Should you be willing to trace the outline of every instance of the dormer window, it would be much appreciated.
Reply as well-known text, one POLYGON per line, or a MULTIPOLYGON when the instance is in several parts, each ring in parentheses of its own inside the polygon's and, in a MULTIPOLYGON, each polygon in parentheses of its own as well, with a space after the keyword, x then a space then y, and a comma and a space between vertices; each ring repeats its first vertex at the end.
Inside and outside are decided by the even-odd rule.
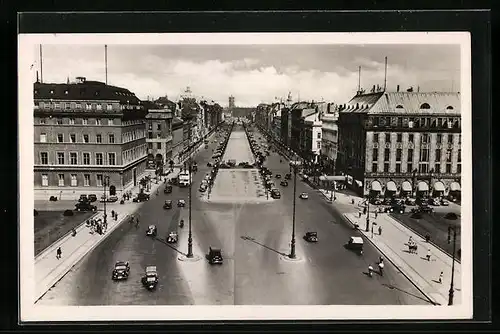
POLYGON ((403 109, 405 108, 401 105, 397 105, 396 108, 397 109, 403 109))
POLYGON ((423 103, 420 107, 420 109, 430 109, 430 105, 427 103, 423 103))
POLYGON ((446 109, 449 110, 453 110, 454 109, 453 106, 447 106, 446 109))
POLYGON ((64 92, 65 95, 68 95, 69 93, 68 89, 67 91, 66 89, 64 92))
POLYGON ((36 95, 38 94, 38 90, 36 88, 34 91, 35 96, 36 95))

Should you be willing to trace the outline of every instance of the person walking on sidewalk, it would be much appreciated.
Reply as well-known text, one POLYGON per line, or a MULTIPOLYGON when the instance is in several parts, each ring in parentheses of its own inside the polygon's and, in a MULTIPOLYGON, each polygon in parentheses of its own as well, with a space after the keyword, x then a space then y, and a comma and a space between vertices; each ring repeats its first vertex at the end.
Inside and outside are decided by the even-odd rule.
POLYGON ((379 263, 378 264, 380 276, 383 276, 384 263, 382 258, 380 257, 379 263))
POLYGON ((61 247, 58 247, 56 251, 56 259, 59 259, 57 260, 61 259, 62 256, 62 252, 61 247))
POLYGON ((380 225, 378 228, 378 234, 381 235, 382 233, 382 228, 380 225))
POLYGON ((438 280, 441 285, 443 277, 443 272, 442 270, 439 276, 439 279, 438 280))
POLYGON ((427 252, 426 258, 428 262, 429 261, 430 261, 431 256, 431 252, 430 247, 427 252))

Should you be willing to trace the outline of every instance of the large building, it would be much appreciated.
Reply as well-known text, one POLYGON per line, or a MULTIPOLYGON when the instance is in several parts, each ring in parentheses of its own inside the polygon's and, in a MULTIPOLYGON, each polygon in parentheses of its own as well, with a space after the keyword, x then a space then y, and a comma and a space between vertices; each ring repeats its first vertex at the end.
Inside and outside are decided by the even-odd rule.
POLYGON ((348 183, 365 196, 423 196, 427 195, 436 196, 451 194, 459 196, 461 175, 461 102, 459 93, 387 92, 359 93, 343 106, 339 118, 339 152, 338 167, 347 175, 348 183))
POLYGON ((167 164, 172 157, 172 142, 173 138, 172 131, 172 120, 173 116, 171 111, 168 109, 148 109, 148 112, 146 116, 147 136, 146 140, 147 144, 148 162, 147 160, 148 168, 160 169, 167 164))
POLYGON ((184 149, 184 123, 182 119, 177 117, 174 117, 172 121, 172 157, 175 162, 176 157, 177 159, 181 153, 184 149))
POLYGON ((46 199, 50 196, 57 196, 61 199, 77 199, 81 193, 103 193, 103 186, 109 176, 109 193, 120 195, 127 187, 138 184, 140 176, 145 171, 147 154, 145 123, 146 112, 135 94, 124 88, 117 87, 79 77, 76 82, 59 84, 34 82, 34 188, 36 197, 46 199))
POLYGON ((320 160, 326 174, 331 175, 335 175, 335 163, 337 158, 338 146, 338 112, 335 110, 331 110, 331 111, 323 114, 321 120, 322 118, 322 139, 320 160))

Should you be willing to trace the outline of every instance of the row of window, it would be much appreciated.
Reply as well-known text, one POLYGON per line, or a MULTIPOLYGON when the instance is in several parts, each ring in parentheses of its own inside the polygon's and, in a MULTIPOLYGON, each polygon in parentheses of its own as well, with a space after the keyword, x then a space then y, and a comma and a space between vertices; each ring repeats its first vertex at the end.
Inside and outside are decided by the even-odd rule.
MULTIPOLYGON (((116 153, 110 151, 107 155, 107 161, 104 161, 104 153, 98 152, 100 153, 94 153, 95 158, 93 165, 104 165, 105 163, 108 165, 116 165, 116 153)), ((56 164, 61 165, 66 165, 66 152, 56 152, 56 164)), ((79 165, 79 156, 77 152, 69 152, 69 165, 79 165)), ((87 152, 83 152, 82 157, 81 164, 86 165, 92 165, 91 157, 91 153, 87 152)), ((48 152, 40 152, 40 163, 43 165, 49 165, 49 156, 48 152)))
MULTIPOLYGON (((453 143, 453 134, 441 134, 437 133, 439 134, 435 134, 436 138, 436 142, 439 144, 443 143, 443 137, 449 145, 453 143)), ((392 142, 392 137, 390 133, 378 134, 380 133, 374 133, 373 142, 379 142, 383 135, 386 142, 392 142)), ((420 137, 420 143, 429 143, 432 135, 426 133, 422 133, 420 137)), ((403 133, 396 133, 396 142, 401 144, 403 137, 403 133)), ((408 142, 413 143, 415 138, 414 134, 410 133, 408 135, 408 142)), ((458 144, 461 145, 461 133, 458 136, 458 144)))
POLYGON ((383 127, 388 126, 393 127, 416 128, 440 128, 445 129, 460 128, 461 124, 460 117, 412 117, 390 116, 380 116, 378 117, 369 117, 367 124, 368 126, 383 127))
POLYGON ((101 125, 105 124, 110 125, 115 125, 116 121, 112 118, 108 118, 104 119, 100 118, 90 118, 92 119, 84 118, 64 118, 58 117, 54 118, 50 117, 49 119, 41 117, 39 120, 39 124, 44 124, 67 125, 101 125))
MULTIPOLYGON (((448 174, 452 173, 452 164, 448 163, 444 164, 445 168, 442 170, 443 165, 439 163, 435 163, 433 169, 435 173, 448 173, 448 174)), ((418 163, 418 173, 430 173, 429 163, 418 163)), ((390 173, 390 165, 387 161, 383 165, 383 172, 390 173)), ((406 163, 406 172, 413 172, 413 163, 406 163)), ((372 172, 375 173, 379 172, 378 168, 379 164, 375 162, 372 165, 372 172)), ((395 168, 395 173, 401 173, 401 163, 396 163, 395 168)), ((457 173, 461 173, 461 165, 460 162, 457 166, 457 173)))
MULTIPOLYGON (((81 137, 81 142, 84 143, 90 143, 90 138, 89 134, 82 134, 81 137)), ((56 138, 56 142, 59 143, 65 143, 64 136, 64 134, 57 134, 56 138)), ((75 134, 70 134, 69 137, 69 143, 77 143, 77 135, 75 134)), ((115 135, 113 134, 108 134, 108 144, 114 144, 115 142, 115 135)), ((40 136, 40 143, 47 143, 47 134, 45 133, 41 133, 40 136)), ((101 134, 96 134, 95 137, 95 143, 103 143, 103 138, 101 134)))
POLYGON ((142 146, 137 146, 123 152, 122 154, 123 162, 124 165, 130 161, 134 161, 138 158, 143 157, 146 155, 146 145, 140 145, 142 146))
MULTIPOLYGON (((429 162, 430 151, 429 149, 420 149, 419 160, 421 162, 429 162)), ((436 149, 434 153, 435 153, 435 161, 437 162, 441 161, 442 155, 442 149, 436 149)), ((445 151, 445 162, 451 162, 452 156, 452 151, 453 150, 449 149, 445 151)), ((390 161, 390 149, 385 148, 384 151, 384 161, 390 161)), ((403 153, 402 149, 396 149, 396 161, 402 161, 402 153, 403 153)), ((408 160, 413 161, 414 153, 414 149, 408 149, 407 154, 408 160)), ((373 148, 372 157, 374 160, 378 160, 379 151, 377 148, 373 148)), ((458 149, 458 162, 461 162, 461 149, 458 149)))
MULTIPOLYGON (((162 144, 161 142, 157 142, 156 144, 156 148, 158 149, 162 149, 162 144)), ((148 144, 148 149, 153 149, 153 143, 151 142, 146 143, 148 144)))
MULTIPOLYGON (((91 174, 83 174, 83 186, 87 187, 91 186, 91 174)), ((104 174, 96 174, 96 179, 95 186, 99 187, 103 187, 104 174)), ((77 174, 70 174, 70 186, 74 187, 78 187, 78 181, 77 174)), ((42 186, 49 186, 49 174, 41 174, 41 182, 42 186)), ((58 174, 57 178, 58 182, 58 186, 63 187, 65 186, 65 174, 58 174)))
POLYGON ((113 110, 113 104, 105 103, 86 103, 82 104, 81 102, 53 102, 35 101, 34 103, 35 107, 43 108, 48 109, 54 108, 55 109, 74 109, 97 110, 109 110, 109 111, 113 110))

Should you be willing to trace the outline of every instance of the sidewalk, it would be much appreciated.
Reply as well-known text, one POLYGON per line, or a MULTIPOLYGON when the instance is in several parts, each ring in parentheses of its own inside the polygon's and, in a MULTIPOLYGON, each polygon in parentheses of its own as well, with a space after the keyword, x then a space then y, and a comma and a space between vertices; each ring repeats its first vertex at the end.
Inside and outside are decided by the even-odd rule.
MULTIPOLYGON (((438 248, 431 244, 425 242, 421 237, 386 214, 379 214, 377 218, 370 217, 370 231, 365 233, 366 219, 366 215, 362 215, 360 219, 357 213, 347 213, 343 216, 352 224, 356 223, 359 224, 359 231, 390 261, 430 299, 436 304, 441 305, 447 305, 451 279, 452 258, 438 248), (409 254, 407 242, 411 236, 418 246, 418 254, 409 254), (429 248, 432 255, 430 261, 427 261, 426 256, 429 248), (438 281, 441 272, 443 272, 443 277, 442 284, 438 281), (382 234, 378 235, 378 226, 382 227, 382 234), (371 231, 373 223, 373 235, 371 231)), ((455 261, 454 296, 454 304, 461 304, 461 264, 455 261)), ((375 268, 375 263, 376 259, 373 259, 375 268)))
MULTIPOLYGON (((54 285, 74 266, 87 254, 96 247, 123 222, 128 220, 137 210, 141 205, 141 203, 135 203, 130 200, 125 202, 125 204, 107 203, 108 221, 108 227, 106 233, 100 235, 96 233, 91 234, 89 228, 84 224, 80 225, 76 230, 77 234, 74 238, 69 234, 63 237, 48 247, 35 258, 35 274, 36 282, 35 293, 35 302, 39 299, 54 285), (58 260, 56 257, 56 249, 61 246, 62 254, 62 258, 58 260), (111 210, 117 211, 118 215, 117 221, 111 218, 111 210)), ((163 182, 152 182, 150 196, 156 196, 156 189, 165 183, 163 182)), ((103 218, 104 212, 100 211, 92 218, 96 219, 103 218)), ((136 186, 131 189, 134 194, 139 191, 139 186, 136 186)), ((178 173, 179 169, 177 167, 171 175, 171 178, 178 173)))

